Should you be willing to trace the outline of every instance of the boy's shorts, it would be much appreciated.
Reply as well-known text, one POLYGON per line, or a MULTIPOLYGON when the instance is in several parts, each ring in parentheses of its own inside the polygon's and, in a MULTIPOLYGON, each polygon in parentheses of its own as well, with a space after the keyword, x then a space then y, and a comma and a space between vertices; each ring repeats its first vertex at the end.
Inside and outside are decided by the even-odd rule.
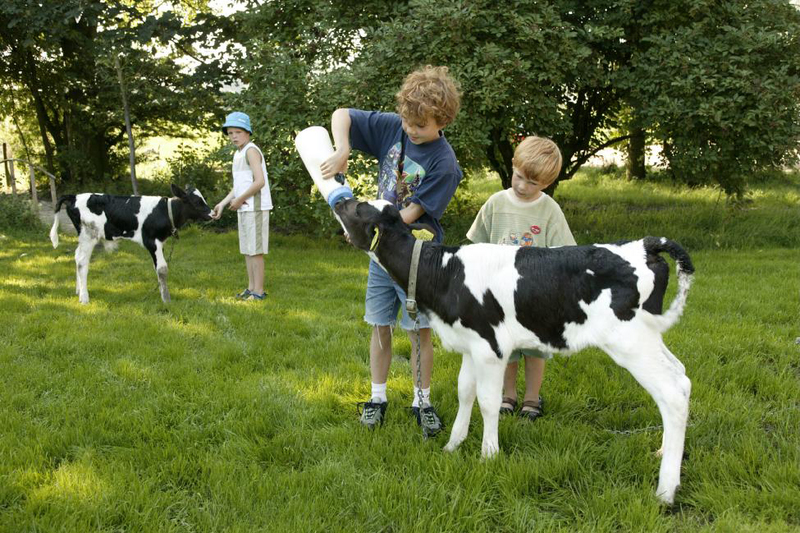
POLYGON ((242 211, 237 211, 238 219, 239 244, 240 252, 245 255, 251 256, 264 254, 268 253, 269 233, 269 215, 270 211, 242 211))
MULTIPOLYGON (((368 283, 366 292, 364 321, 373 326, 394 326, 397 318, 398 308, 402 309, 401 327, 407 331, 413 330, 414 322, 409 316, 406 307, 406 293, 394 282, 389 274, 374 261, 370 261, 368 283)), ((431 328, 425 314, 420 312, 417 316, 419 329, 431 328)))
POLYGON ((509 358, 509 363, 516 362, 520 360, 521 356, 537 358, 547 360, 552 359, 553 355, 552 353, 543 352, 543 351, 535 349, 519 349, 513 351, 509 358))

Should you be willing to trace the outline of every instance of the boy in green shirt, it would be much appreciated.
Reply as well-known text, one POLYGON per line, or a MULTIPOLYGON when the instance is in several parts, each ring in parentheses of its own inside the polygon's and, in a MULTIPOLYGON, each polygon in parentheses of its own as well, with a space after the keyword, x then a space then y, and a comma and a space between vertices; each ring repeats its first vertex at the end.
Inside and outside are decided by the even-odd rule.
MULTIPOLYGON (((553 247, 576 244, 563 213, 555 201, 542 191, 556 179, 561 169, 562 157, 556 144, 549 139, 532 136, 524 139, 517 147, 512 161, 513 169, 511 188, 496 193, 483 205, 467 234, 467 238, 474 243, 488 243, 526 246, 553 247)), ((519 415, 530 421, 534 421, 543 414, 543 401, 539 394, 543 378, 545 363, 553 355, 536 350, 524 349, 512 351, 504 378, 504 390, 500 413, 505 414, 513 413, 517 405, 516 379, 520 357, 525 354, 525 375, 526 391, 519 415)))

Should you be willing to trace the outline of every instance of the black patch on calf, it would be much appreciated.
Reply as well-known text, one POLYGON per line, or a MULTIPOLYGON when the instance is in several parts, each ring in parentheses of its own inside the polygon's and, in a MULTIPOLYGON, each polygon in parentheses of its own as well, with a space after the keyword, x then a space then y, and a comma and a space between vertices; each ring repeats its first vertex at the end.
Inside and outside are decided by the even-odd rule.
POLYGON ((587 317, 578 302, 590 303, 595 301, 604 289, 611 289, 611 308, 619 320, 631 320, 638 306, 639 294, 636 286, 637 278, 631 265, 618 255, 604 248, 592 246, 569 247, 550 249, 532 248, 528 247, 520 248, 515 257, 515 267, 520 275, 514 295, 517 320, 528 329, 534 332, 541 341, 562 350, 568 347, 563 334, 567 323, 583 324, 587 317))
POLYGON ((458 248, 439 247, 433 248, 425 247, 419 264, 428 266, 432 271, 419 279, 419 294, 432 295, 434 297, 420 302, 422 310, 429 310, 436 314, 442 321, 451 326, 458 320, 466 327, 475 331, 484 338, 499 358, 503 357, 496 339, 493 327, 501 323, 505 317, 502 307, 492 292, 488 289, 483 296, 483 303, 479 302, 465 285, 464 263, 456 256, 452 256, 445 267, 440 267, 445 252, 455 253, 458 248))
POLYGON ((79 236, 81 232, 81 223, 80 210, 72 204, 73 205, 68 205, 66 209, 67 214, 73 224, 79 236))
MULTIPOLYGON (((155 252, 155 238, 163 242, 167 240, 171 233, 171 226, 169 220, 167 208, 167 203, 168 199, 162 198, 153 210, 142 223, 142 228, 143 242, 145 238, 152 243, 144 242, 145 247, 155 252)), ((173 202, 176 204, 181 204, 181 202, 173 202)))
POLYGON ((647 254, 646 260, 648 268, 654 273, 654 288, 650 295, 643 305, 643 309, 655 315, 661 315, 663 311, 663 302, 668 283, 669 275, 669 266, 665 260, 660 256, 651 254, 647 254))
POLYGON ((87 199, 87 208, 93 213, 97 215, 105 214, 106 220, 104 227, 104 238, 109 241, 118 238, 132 238, 139 226, 137 216, 141 207, 141 198, 134 196, 92 195, 87 199))

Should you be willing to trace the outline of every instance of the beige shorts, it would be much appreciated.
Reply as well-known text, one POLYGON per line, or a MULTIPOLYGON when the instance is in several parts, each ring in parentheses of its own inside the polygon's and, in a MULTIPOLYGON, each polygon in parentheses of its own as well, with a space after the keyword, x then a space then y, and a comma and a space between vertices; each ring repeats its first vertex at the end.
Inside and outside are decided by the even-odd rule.
POLYGON ((247 255, 259 255, 268 253, 269 233, 269 210, 263 211, 237 211, 240 253, 247 255))

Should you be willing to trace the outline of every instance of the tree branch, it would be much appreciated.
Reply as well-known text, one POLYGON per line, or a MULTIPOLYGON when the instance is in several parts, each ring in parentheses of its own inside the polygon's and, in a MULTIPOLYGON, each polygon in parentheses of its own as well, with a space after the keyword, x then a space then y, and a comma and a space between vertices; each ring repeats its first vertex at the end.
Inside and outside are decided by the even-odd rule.
POLYGON ((633 136, 629 134, 628 135, 620 136, 612 139, 596 147, 590 151, 577 158, 575 162, 570 169, 565 175, 567 179, 573 176, 582 165, 598 152, 610 146, 631 138, 633 136))

